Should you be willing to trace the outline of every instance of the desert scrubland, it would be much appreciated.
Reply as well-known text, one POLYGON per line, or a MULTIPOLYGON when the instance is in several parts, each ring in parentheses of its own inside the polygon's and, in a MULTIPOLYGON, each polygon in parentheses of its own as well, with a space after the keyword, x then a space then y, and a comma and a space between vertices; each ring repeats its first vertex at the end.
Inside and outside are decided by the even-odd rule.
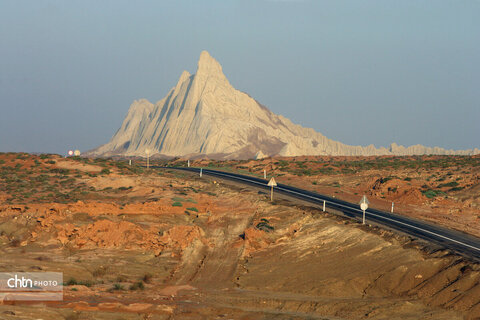
MULTIPOLYGON (((64 300, 57 302, 24 302, 3 300, 0 304, 0 318, 5 319, 377 319, 475 319, 480 316, 480 266, 447 250, 375 227, 279 199, 271 203, 267 194, 203 177, 169 170, 149 169, 119 161, 8 153, 0 156, 0 271, 55 271, 64 273, 64 300)), ((392 158, 286 158, 236 162, 196 161, 195 165, 262 175, 264 167, 280 181, 351 200, 367 193, 373 206, 386 206, 394 200, 396 212, 430 220, 473 233, 480 220, 478 212, 478 157, 429 157, 420 159, 392 158), (402 161, 396 168, 377 165, 402 161), (431 168, 419 163, 441 163, 431 168)), ((168 162, 180 164, 180 160, 168 162)))
MULTIPOLYGON (((394 212, 425 220, 480 237, 480 156, 419 156, 397 157, 388 156, 376 157, 320 157, 294 157, 244 161, 219 161, 199 160, 193 165, 254 175, 262 177, 265 169, 269 177, 273 175, 277 181, 356 203, 365 194, 371 202, 372 207, 389 212, 394 202, 394 212)), ((176 159, 172 164, 184 165, 185 161, 176 159)))

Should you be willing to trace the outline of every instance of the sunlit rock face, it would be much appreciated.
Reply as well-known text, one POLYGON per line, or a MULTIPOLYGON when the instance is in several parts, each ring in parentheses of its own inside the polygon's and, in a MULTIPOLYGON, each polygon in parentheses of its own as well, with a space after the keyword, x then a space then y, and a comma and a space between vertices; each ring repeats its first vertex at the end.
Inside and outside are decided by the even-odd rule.
POLYGON ((192 76, 185 70, 181 75, 175 87, 171 89, 163 99, 154 104, 144 99, 134 101, 131 106, 120 128, 108 143, 88 152, 89 155, 98 156, 122 155, 127 156, 144 156, 147 149, 151 155, 176 156, 197 156, 202 155, 219 159, 240 159, 272 156, 329 155, 385 155, 462 154, 467 155, 480 153, 479 149, 458 151, 448 150, 436 147, 432 148, 416 145, 407 148, 393 144, 388 148, 376 148, 372 145, 366 147, 346 145, 329 139, 312 129, 293 124, 289 119, 273 113, 247 94, 235 89, 224 75, 220 64, 204 50, 200 56, 196 73, 192 76))

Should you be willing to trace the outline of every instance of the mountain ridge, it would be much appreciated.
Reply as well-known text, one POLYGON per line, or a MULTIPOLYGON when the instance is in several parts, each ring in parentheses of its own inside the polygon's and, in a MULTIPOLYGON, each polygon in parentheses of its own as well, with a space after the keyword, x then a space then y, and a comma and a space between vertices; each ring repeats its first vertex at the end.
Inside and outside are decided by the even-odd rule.
POLYGON ((169 157, 203 155, 207 157, 223 159, 238 159, 253 158, 259 155, 266 156, 336 155, 354 156, 445 154, 471 155, 480 153, 480 149, 466 150, 448 150, 438 147, 427 147, 420 145, 406 147, 393 143, 387 148, 383 147, 377 148, 373 145, 365 146, 350 146, 328 138, 311 128, 305 128, 292 122, 287 118, 276 114, 247 94, 234 88, 223 73, 222 66, 206 51, 201 52, 195 75, 184 70, 176 84, 165 97, 154 104, 145 99, 135 100, 130 107, 122 124, 109 142, 86 153, 91 156, 144 156, 147 148, 151 153, 169 157))

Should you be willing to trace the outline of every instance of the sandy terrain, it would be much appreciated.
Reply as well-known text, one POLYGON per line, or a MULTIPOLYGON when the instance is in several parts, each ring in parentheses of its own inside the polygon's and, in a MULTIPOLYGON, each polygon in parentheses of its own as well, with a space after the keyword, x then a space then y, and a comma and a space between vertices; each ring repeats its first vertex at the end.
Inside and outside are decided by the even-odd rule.
POLYGON ((0 204, 0 271, 58 271, 64 273, 64 301, 37 303, 2 301, 0 305, 1 319, 345 319, 478 319, 480 315, 480 266, 439 248, 398 235, 306 207, 295 206, 285 201, 269 202, 267 195, 234 186, 228 186, 208 178, 201 178, 182 173, 131 168, 109 161, 49 158, 12 154, 1 154, 0 194, 4 199, 0 204), (36 192, 28 195, 26 188, 35 188, 36 192), (22 178, 20 186, 14 176, 22 178), (68 190, 70 198, 63 196, 68 190))

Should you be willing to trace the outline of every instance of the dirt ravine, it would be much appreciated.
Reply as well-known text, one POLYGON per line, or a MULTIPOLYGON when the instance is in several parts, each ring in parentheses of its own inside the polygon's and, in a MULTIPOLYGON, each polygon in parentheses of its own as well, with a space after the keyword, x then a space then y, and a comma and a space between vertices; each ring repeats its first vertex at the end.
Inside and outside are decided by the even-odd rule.
POLYGON ((232 287, 234 277, 238 263, 242 257, 244 246, 239 243, 239 237, 252 222, 253 217, 255 213, 251 208, 244 210, 237 208, 236 212, 222 216, 212 215, 204 226, 203 230, 208 243, 203 243, 200 241, 195 241, 183 254, 178 269, 176 270, 171 282, 175 285, 183 285, 188 284, 204 288, 220 289, 232 287))
MULTIPOLYGON (((480 266, 443 249, 374 227, 281 200, 271 203, 267 195, 232 185, 224 184, 211 178, 194 176, 168 170, 147 172, 106 161, 62 159, 62 168, 84 168, 86 173, 60 171, 47 159, 40 159, 46 163, 28 167, 30 173, 21 177, 43 195, 35 201, 9 201, 0 203, 0 271, 54 271, 64 273, 64 300, 59 302, 31 303, 12 302, 0 297, 0 319, 57 319, 70 320, 101 319, 354 319, 480 319, 480 266), (72 200, 54 192, 66 187, 77 198, 72 200)), ((6 177, 0 181, 0 193, 11 200, 14 186, 10 185, 21 173, 9 168, 6 177)), ((33 164, 32 158, 18 159, 14 154, 12 164, 23 161, 33 164)))

